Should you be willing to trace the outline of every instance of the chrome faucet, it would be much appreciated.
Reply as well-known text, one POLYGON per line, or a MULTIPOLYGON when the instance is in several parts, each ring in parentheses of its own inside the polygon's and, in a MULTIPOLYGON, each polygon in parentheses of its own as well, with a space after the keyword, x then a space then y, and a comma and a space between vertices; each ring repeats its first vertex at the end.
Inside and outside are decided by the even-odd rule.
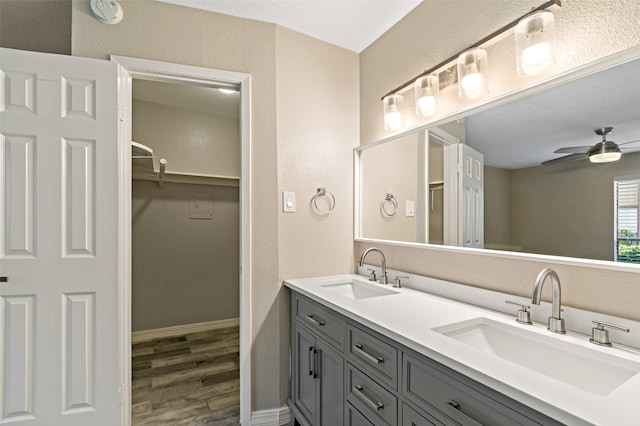
POLYGON ((547 268, 542 270, 536 279, 531 302, 536 305, 540 305, 542 289, 547 276, 551 278, 552 286, 552 315, 548 320, 548 330, 553 332, 562 334, 566 333, 564 323, 564 319, 561 318, 561 289, 559 277, 553 269, 547 268))
POLYGON ((380 284, 388 284, 388 281, 386 267, 386 260, 384 254, 379 248, 371 247, 363 252, 360 258, 359 263, 359 267, 363 267, 365 258, 369 253, 373 251, 379 253, 381 258, 381 266, 382 272, 381 270, 380 284))

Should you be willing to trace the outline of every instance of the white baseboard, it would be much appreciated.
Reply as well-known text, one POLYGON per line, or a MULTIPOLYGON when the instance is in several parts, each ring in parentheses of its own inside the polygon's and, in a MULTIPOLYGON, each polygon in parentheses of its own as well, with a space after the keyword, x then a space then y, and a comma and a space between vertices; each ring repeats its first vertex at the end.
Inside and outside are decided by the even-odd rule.
POLYGON ((174 336, 210 330, 230 327, 239 326, 239 318, 231 318, 233 319, 228 319, 184 325, 141 331, 132 332, 131 337, 131 343, 137 343, 154 339, 171 337, 174 336))
POLYGON ((251 426, 278 426, 289 425, 291 421, 291 413, 289 407, 283 405, 282 407, 274 409, 258 411, 253 412, 251 418, 251 426))

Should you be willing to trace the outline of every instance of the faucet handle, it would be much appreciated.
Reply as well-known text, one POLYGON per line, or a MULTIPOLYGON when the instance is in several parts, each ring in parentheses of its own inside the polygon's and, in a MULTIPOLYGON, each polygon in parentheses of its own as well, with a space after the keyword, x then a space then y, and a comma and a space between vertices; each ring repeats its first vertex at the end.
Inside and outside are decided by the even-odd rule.
POLYGON ((401 288, 402 286, 401 279, 407 279, 407 280, 411 277, 405 276, 395 276, 393 284, 394 289, 395 288, 401 288))
POLYGON ((376 282, 377 280, 376 273, 375 269, 371 268, 367 268, 368 271, 370 271, 370 276, 369 281, 373 281, 376 282))
POLYGON ((628 328, 622 327, 612 324, 596 321, 591 322, 597 326, 592 328, 592 337, 590 338, 590 342, 598 345, 605 346, 613 346, 609 340, 609 336, 608 331, 604 327, 628 333, 630 331, 628 328))
POLYGON ((519 323, 524 324, 532 324, 532 321, 531 321, 529 309, 530 309, 530 305, 525 305, 512 301, 508 300, 504 302, 507 303, 515 305, 520 306, 521 309, 517 311, 517 317, 516 321, 519 323))

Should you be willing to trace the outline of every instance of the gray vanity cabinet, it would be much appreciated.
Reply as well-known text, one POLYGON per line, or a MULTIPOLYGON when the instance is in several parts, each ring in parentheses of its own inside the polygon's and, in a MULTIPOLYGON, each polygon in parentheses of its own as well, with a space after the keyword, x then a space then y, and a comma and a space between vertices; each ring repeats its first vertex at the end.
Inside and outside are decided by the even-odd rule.
POLYGON ((299 321, 294 321, 292 329, 292 377, 291 402, 295 417, 301 425, 324 425, 331 426, 343 424, 344 416, 344 356, 322 338, 320 334, 299 321))
POLYGON ((323 305, 293 292, 292 303, 292 369, 290 406, 296 422, 304 426, 337 426, 342 424, 349 426, 431 426, 523 425, 528 426, 538 425, 553 426, 562 424, 423 355, 401 345, 395 341, 331 310, 323 305))

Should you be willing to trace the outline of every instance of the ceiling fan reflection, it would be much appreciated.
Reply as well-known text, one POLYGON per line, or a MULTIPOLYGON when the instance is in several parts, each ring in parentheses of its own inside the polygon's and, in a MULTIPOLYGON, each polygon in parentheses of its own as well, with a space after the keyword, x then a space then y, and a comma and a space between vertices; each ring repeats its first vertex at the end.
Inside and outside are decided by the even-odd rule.
POLYGON ((569 155, 542 162, 541 165, 548 165, 589 158, 590 162, 595 163, 603 163, 616 161, 620 159, 622 155, 622 150, 640 150, 640 146, 636 147, 629 147, 621 148, 621 146, 640 142, 640 139, 626 142, 619 144, 613 141, 607 141, 607 136, 613 131, 613 127, 606 127, 593 130, 596 134, 602 136, 602 141, 594 145, 588 146, 583 146, 565 147, 555 150, 554 153, 565 153, 569 155))

